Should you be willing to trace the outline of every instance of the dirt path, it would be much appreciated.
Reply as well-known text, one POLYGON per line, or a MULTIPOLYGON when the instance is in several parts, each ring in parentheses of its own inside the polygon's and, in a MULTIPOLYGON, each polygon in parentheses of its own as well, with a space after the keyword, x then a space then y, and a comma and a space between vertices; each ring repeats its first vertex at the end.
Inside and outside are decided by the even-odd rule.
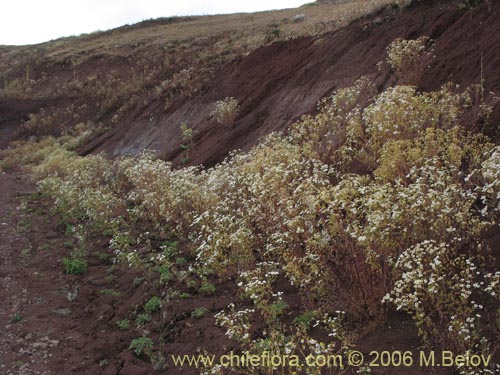
POLYGON ((50 328, 50 323, 44 313, 35 313, 39 306, 45 305, 47 299, 42 295, 34 292, 30 289, 34 278, 40 278, 40 273, 35 274, 28 259, 32 249, 32 244, 27 233, 29 229, 24 221, 19 205, 21 197, 33 192, 33 186, 26 178, 5 174, 1 174, 0 179, 0 215, 1 219, 0 228, 0 298, 1 302, 0 309, 0 361, 1 373, 6 374, 16 373, 23 374, 33 374, 38 373, 51 374, 47 365, 49 360, 53 355, 54 350, 58 348, 60 341, 53 338, 53 333, 50 328), (36 319, 38 327, 45 327, 45 330, 30 331, 31 325, 36 319), (30 316, 25 315, 30 311, 30 316))
POLYGON ((22 206, 24 201, 34 192, 34 186, 28 177, 1 173, 0 178, 0 331, 0 374, 65 374, 69 373, 96 374, 85 355, 85 350, 78 350, 79 341, 76 333, 83 322, 76 319, 73 306, 67 297, 71 280, 61 272, 60 258, 64 248, 62 236, 55 231, 56 223, 52 215, 47 215, 38 208, 38 214, 28 214, 22 206))

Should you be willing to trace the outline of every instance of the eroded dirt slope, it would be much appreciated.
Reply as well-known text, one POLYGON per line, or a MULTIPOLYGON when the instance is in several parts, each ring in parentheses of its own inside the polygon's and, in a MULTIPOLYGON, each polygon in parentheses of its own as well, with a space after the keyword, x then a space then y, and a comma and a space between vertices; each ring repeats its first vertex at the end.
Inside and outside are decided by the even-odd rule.
MULTIPOLYGON (((87 123, 100 129, 113 128, 82 148, 81 154, 107 152, 111 156, 137 153, 146 148, 155 149, 165 158, 179 164, 185 155, 180 146, 182 142, 179 126, 184 120, 194 131, 194 143, 189 164, 213 165, 235 149, 249 149, 263 136, 273 131, 283 130, 301 116, 314 110, 319 99, 339 88, 349 85, 362 75, 372 77, 380 90, 398 82, 386 64, 378 69, 377 64, 386 59, 386 47, 396 38, 417 38, 425 34, 434 40, 433 58, 422 61, 422 69, 415 82, 422 90, 433 90, 450 81, 466 86, 479 83, 484 78, 486 91, 500 92, 500 57, 497 52, 500 41, 500 3, 491 1, 470 9, 461 9, 461 0, 415 0, 409 8, 389 7, 336 31, 319 36, 278 41, 255 50, 251 47, 222 57, 230 43, 227 34, 213 31, 210 37, 171 41, 165 40, 161 23, 142 24, 90 35, 70 41, 55 41, 50 47, 0 47, 0 64, 4 81, 8 82, 5 71, 14 70, 20 86, 9 99, 0 99, 0 149, 18 137, 17 130, 34 114, 38 116, 38 126, 58 133, 79 123, 87 123), (216 101, 232 95, 241 103, 240 113, 233 128, 221 127, 210 115, 216 101), (178 72, 190 68, 192 77, 182 84, 194 85, 192 90, 156 92, 178 72), (13 57, 17 50, 30 57, 26 62, 13 57), (156 29, 160 41, 140 38, 151 38, 156 29)), ((189 20, 180 20, 173 30, 181 37, 184 29, 193 26, 189 20)), ((210 18, 207 30, 220 29, 214 18, 210 18)), ((498 105, 493 114, 492 123, 499 121, 500 111, 498 105)), ((241 35, 234 42, 240 43, 241 35)))
MULTIPOLYGON (((377 70, 377 63, 385 59, 387 46, 397 37, 411 39, 426 35, 434 40, 433 53, 435 57, 423 62, 427 66, 417 78, 416 85, 425 90, 433 90, 450 81, 465 86, 479 83, 483 74, 486 91, 500 92, 500 56, 497 52, 500 41, 500 3, 494 2, 490 10, 486 4, 467 10, 459 9, 457 1, 426 1, 418 1, 404 11, 391 7, 367 19, 362 19, 341 30, 316 38, 303 38, 263 47, 238 60, 225 65, 201 91, 198 95, 190 98, 178 97, 166 114, 162 101, 153 101, 145 111, 130 118, 84 148, 82 154, 105 151, 114 156, 139 152, 146 148, 158 150, 167 159, 179 163, 183 155, 180 145, 182 141, 178 125, 184 120, 194 131, 194 145, 190 163, 211 166, 235 149, 249 149, 264 135, 277 130, 283 130, 303 114, 314 111, 317 101, 340 87, 348 86, 362 75, 372 77, 381 89, 398 82, 387 66, 377 70), (233 128, 226 128, 216 123, 210 115, 215 101, 233 96, 242 104, 240 114, 233 128)), ((497 105, 491 121, 496 122, 500 117, 497 105)))

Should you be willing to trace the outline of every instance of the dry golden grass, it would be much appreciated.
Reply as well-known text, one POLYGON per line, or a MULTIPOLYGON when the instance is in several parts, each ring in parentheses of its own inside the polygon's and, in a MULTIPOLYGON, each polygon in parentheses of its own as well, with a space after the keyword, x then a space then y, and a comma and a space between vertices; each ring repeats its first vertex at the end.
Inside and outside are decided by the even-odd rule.
MULTIPOLYGON (((127 26, 109 31, 86 34, 76 37, 63 38, 38 45, 46 50, 46 56, 54 58, 69 56, 84 52, 102 52, 110 49, 117 52, 122 48, 148 43, 162 44, 194 38, 203 38, 212 37, 225 33, 232 34, 232 40, 245 39, 245 44, 254 45, 261 44, 266 34, 270 28, 279 27, 281 32, 281 38, 291 38, 304 35, 313 35, 329 29, 340 27, 387 4, 394 3, 394 0, 353 0, 343 4, 331 4, 309 3, 298 8, 250 13, 241 13, 225 15, 186 17, 184 21, 166 23, 161 20, 144 22, 145 27, 133 26, 127 26), (298 14, 305 14, 304 22, 293 23, 293 17, 298 14)), ((34 51, 32 46, 17 47, 1 46, 0 52, 4 56, 21 54, 34 51)))

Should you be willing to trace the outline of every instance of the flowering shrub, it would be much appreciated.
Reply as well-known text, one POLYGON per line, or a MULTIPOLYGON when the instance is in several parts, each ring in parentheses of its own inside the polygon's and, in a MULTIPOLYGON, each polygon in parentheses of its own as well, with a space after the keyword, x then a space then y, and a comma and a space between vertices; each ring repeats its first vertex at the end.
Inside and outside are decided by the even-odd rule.
POLYGON ((47 137, 37 142, 19 142, 10 145, 10 147, 4 150, 0 150, 0 168, 3 170, 12 170, 21 167, 29 167, 37 165, 44 162, 52 153, 59 152, 62 150, 60 142, 52 137, 47 137))
POLYGON ((483 178, 484 184, 478 189, 481 194, 481 199, 484 207, 482 212, 484 216, 488 213, 494 222, 498 222, 500 211, 500 147, 498 146, 489 151, 487 159, 483 163, 480 170, 481 176, 483 178))
POLYGON ((421 332, 424 336, 441 332, 437 337, 441 338, 448 346, 459 352, 474 349, 482 352, 485 339, 481 338, 479 321, 481 317, 483 306, 473 300, 483 291, 485 285, 484 278, 478 270, 476 261, 459 253, 463 245, 458 240, 454 244, 425 241, 405 250, 398 258, 395 264, 396 269, 401 272, 401 277, 397 280, 393 289, 383 300, 393 302, 399 308, 411 312, 414 317, 421 332))
MULTIPOLYGON (((343 328, 343 313, 338 311, 335 315, 321 314, 317 311, 311 312, 312 323, 316 330, 322 329, 327 335, 329 339, 324 341, 318 340, 312 337, 309 330, 303 325, 297 322, 288 327, 283 324, 279 325, 267 326, 262 337, 253 338, 251 334, 252 326, 249 318, 257 312, 252 309, 244 309, 236 310, 232 303, 227 310, 216 314, 216 322, 227 329, 226 335, 239 343, 245 353, 261 357, 267 353, 276 356, 286 356, 290 360, 277 370, 272 366, 265 365, 254 367, 250 364, 229 369, 241 374, 274 374, 280 371, 286 373, 302 373, 314 375, 322 374, 321 368, 308 363, 305 358, 311 355, 315 356, 322 355, 327 356, 344 355, 349 348, 343 328)), ((210 368, 203 369, 200 374, 219 374, 222 370, 218 364, 210 368)))
POLYGON ((401 83, 412 84, 415 80, 420 69, 422 55, 425 55, 426 47, 430 40, 427 36, 423 36, 415 40, 407 40, 399 38, 393 41, 387 48, 387 61, 401 83))
POLYGON ((234 125, 234 122, 238 114, 239 110, 239 103, 234 97, 228 97, 223 100, 218 101, 215 103, 215 107, 211 115, 214 116, 219 124, 230 127, 234 125))
POLYGON ((429 127, 434 128, 448 129, 454 126, 461 109, 460 104, 461 95, 452 93, 447 86, 438 92, 418 94, 415 87, 407 86, 396 86, 387 90, 375 98, 375 102, 363 110, 363 119, 366 125, 366 134, 369 143, 368 148, 375 161, 378 159, 378 152, 386 141, 414 138, 421 131, 429 127))
POLYGON ((99 155, 80 158, 69 152, 60 150, 51 154, 41 166, 34 168, 34 172, 41 180, 39 184, 41 190, 55 198, 55 205, 66 214, 75 218, 89 220, 100 226, 109 225, 114 217, 119 216, 125 209, 124 201, 116 195, 113 189, 113 176, 110 163, 104 156, 99 155))
MULTIPOLYGON (((243 295, 249 298, 255 305, 255 309, 244 308, 237 310, 234 304, 230 304, 227 310, 217 313, 215 317, 218 324, 226 328, 226 335, 241 344, 243 350, 248 353, 259 355, 267 352, 276 355, 295 356, 300 359, 291 370, 286 366, 279 370, 295 371, 321 375, 321 369, 314 366, 307 365, 304 359, 309 355, 332 355, 344 352, 349 347, 348 339, 343 326, 343 313, 338 311, 334 315, 323 314, 319 311, 310 311, 307 315, 307 324, 302 320, 296 318, 291 325, 283 324, 281 317, 288 306, 283 299, 283 292, 273 292, 273 284, 281 272, 279 263, 265 262, 257 264, 253 270, 241 273, 239 285, 243 290, 243 295), (256 337, 252 333, 251 317, 259 313, 265 323, 264 335, 256 337), (312 326, 329 334, 330 342, 325 342, 314 339, 309 333, 312 326)), ((274 374, 276 370, 271 366, 261 366, 254 368, 249 364, 248 368, 244 367, 232 369, 241 373, 274 374)), ((214 373, 218 368, 213 368, 201 373, 214 373)))
POLYGON ((322 100, 318 106, 319 113, 315 116, 306 116, 299 122, 291 126, 290 141, 295 144, 299 144, 305 157, 321 160, 325 164, 335 164, 337 172, 344 172, 364 142, 365 138, 361 115, 362 109, 372 98, 375 93, 375 88, 371 81, 363 77, 356 81, 352 87, 340 89, 331 96, 322 100))
POLYGON ((130 186, 126 198, 134 207, 129 211, 132 216, 150 221, 153 225, 155 230, 161 231, 165 227, 177 230, 180 233, 187 233, 192 222, 194 213, 201 210, 207 197, 202 189, 205 173, 196 167, 174 170, 170 164, 156 158, 153 153, 145 152, 133 158, 125 158, 118 162, 119 167, 130 186))
POLYGON ((381 149, 378 167, 374 172, 377 178, 385 182, 389 182, 398 179, 408 181, 410 169, 416 167, 421 167, 423 162, 430 160, 434 160, 439 168, 445 168, 449 171, 453 170, 454 178, 457 183, 464 177, 480 166, 481 162, 484 158, 484 154, 492 146, 485 137, 479 134, 468 133, 458 126, 448 129, 427 128, 413 139, 390 141, 386 142, 381 149))

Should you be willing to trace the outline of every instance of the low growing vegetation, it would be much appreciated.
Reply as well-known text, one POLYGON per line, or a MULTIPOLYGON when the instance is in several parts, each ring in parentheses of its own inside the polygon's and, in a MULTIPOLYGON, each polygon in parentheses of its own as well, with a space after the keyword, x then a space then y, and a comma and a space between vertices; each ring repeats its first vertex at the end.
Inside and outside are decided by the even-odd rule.
MULTIPOLYGON (((500 149, 481 133, 477 124, 486 124, 492 109, 474 87, 461 91, 449 83, 436 92, 422 93, 412 86, 400 85, 377 94, 372 82, 362 77, 351 87, 341 89, 319 103, 316 115, 306 116, 292 126, 288 134, 272 133, 251 151, 235 153, 211 169, 192 167, 177 169, 148 150, 136 156, 110 160, 101 155, 78 157, 59 139, 50 138, 5 152, 4 161, 28 164, 38 180, 40 192, 54 201, 54 207, 78 223, 85 223, 109 235, 116 259, 124 266, 143 271, 148 284, 158 286, 162 291, 145 302, 144 313, 135 316, 138 327, 148 323, 168 298, 175 295, 174 283, 184 283, 205 296, 218 292, 212 280, 235 283, 242 298, 216 314, 201 306, 190 315, 199 319, 211 314, 229 337, 250 353, 338 354, 352 348, 368 322, 372 325, 383 324, 390 310, 404 311, 412 318, 425 345, 487 355, 499 350, 500 329, 490 324, 498 319, 500 274, 495 267, 495 256, 485 240, 486 233, 498 229, 500 214, 500 149), (283 290, 285 285, 296 289, 301 299, 302 311, 293 311, 283 290), (173 237, 187 242, 193 254, 181 254, 173 237)), ((133 340, 129 348, 137 355, 153 355, 153 340, 145 336, 133 340)), ((404 60, 389 56, 393 69, 409 69, 404 60)), ((75 258, 64 261, 69 274, 81 269, 75 258)), ((270 368, 233 369, 258 374, 276 373, 270 368)), ((302 373, 320 374, 320 368, 302 367, 302 373)), ((479 370, 465 367, 455 369, 465 375, 479 370)), ((203 369, 203 373, 222 373, 218 367, 203 369)), ((129 325, 121 321, 117 327, 124 330, 129 325)))

